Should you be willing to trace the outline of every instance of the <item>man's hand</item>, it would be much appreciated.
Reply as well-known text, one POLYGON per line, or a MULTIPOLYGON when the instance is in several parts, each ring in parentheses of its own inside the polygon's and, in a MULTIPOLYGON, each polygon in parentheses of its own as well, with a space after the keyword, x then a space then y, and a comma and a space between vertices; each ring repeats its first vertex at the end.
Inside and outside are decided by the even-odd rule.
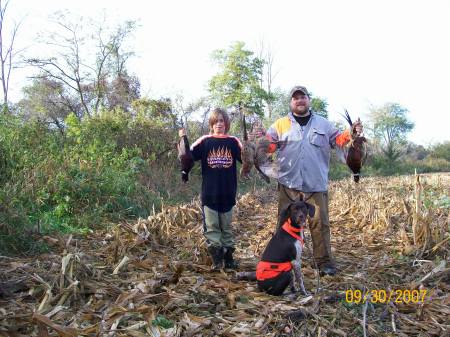
POLYGON ((363 132, 363 127, 362 123, 358 117, 358 119, 357 121, 353 123, 352 128, 352 133, 356 133, 357 136, 360 136, 363 132))
POLYGON ((178 133, 180 138, 186 135, 186 132, 184 128, 183 128, 181 129, 180 129, 178 133))
POLYGON ((256 124, 252 129, 250 133, 249 131, 248 138, 249 136, 249 141, 254 141, 259 138, 260 138, 266 134, 266 131, 262 124, 256 124))

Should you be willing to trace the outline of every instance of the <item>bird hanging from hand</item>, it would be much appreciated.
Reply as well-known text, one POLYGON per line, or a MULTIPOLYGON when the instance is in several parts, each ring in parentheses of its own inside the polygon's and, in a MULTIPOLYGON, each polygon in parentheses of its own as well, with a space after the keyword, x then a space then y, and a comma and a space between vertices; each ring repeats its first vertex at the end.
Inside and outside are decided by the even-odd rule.
POLYGON ((362 126, 359 118, 354 124, 347 110, 345 110, 345 115, 344 117, 350 125, 351 129, 351 140, 348 147, 348 151, 346 155, 346 163, 352 172, 354 181, 359 183, 361 169, 367 157, 367 145, 366 147, 367 139, 357 131, 359 125, 361 130, 362 126))
POLYGON ((190 150, 189 142, 187 137, 184 133, 184 130, 177 145, 178 153, 178 158, 181 164, 181 174, 182 180, 183 182, 187 182, 189 177, 189 173, 192 168, 194 165, 194 160, 192 154, 190 150))
POLYGON ((289 142, 288 138, 276 141, 267 136, 264 127, 257 121, 253 126, 251 131, 248 135, 245 122, 245 116, 243 116, 243 128, 244 138, 242 153, 242 165, 240 173, 242 177, 247 177, 253 165, 268 184, 270 181, 269 175, 275 178, 277 175, 276 162, 272 156, 274 151, 284 149, 289 142))
POLYGON ((245 120, 245 116, 243 113, 242 117, 243 131, 243 147, 241 152, 242 166, 240 171, 241 177, 246 177, 250 173, 252 166, 256 166, 255 167, 265 181, 269 184, 270 180, 266 174, 264 174, 260 168, 260 165, 264 156, 265 158, 265 151, 269 144, 268 139, 267 142, 268 142, 266 147, 262 144, 263 140, 256 142, 251 142, 248 137, 245 120))

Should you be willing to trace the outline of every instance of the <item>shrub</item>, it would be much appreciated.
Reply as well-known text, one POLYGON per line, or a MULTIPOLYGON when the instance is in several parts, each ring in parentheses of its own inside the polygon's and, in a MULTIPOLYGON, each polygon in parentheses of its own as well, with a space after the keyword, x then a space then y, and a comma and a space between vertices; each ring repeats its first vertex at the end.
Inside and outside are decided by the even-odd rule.
POLYGON ((129 219, 148 216, 153 209, 158 210, 162 198, 170 199, 170 194, 177 195, 179 177, 174 149, 175 131, 171 127, 156 123, 144 118, 137 119, 118 111, 101 113, 91 118, 80 121, 73 115, 67 116, 65 135, 38 122, 24 123, 12 116, 2 116, 0 123, 0 149, 3 163, 0 167, 0 243, 2 251, 28 249, 26 239, 29 232, 34 230, 38 224, 42 232, 46 233, 55 231, 84 233, 90 229, 129 219))

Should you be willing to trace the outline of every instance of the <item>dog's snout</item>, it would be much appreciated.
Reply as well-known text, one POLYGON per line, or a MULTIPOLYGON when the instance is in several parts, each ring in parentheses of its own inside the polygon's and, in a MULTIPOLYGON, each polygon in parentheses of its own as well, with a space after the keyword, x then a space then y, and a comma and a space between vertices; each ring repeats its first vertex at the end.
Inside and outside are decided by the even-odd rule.
POLYGON ((299 212, 297 216, 297 218, 299 223, 303 223, 306 219, 306 215, 302 212, 299 212))
POLYGON ((293 219, 295 219, 296 223, 300 224, 305 222, 307 214, 307 210, 305 206, 304 208, 304 205, 297 205, 297 207, 294 207, 292 211, 293 211, 292 214, 293 219))

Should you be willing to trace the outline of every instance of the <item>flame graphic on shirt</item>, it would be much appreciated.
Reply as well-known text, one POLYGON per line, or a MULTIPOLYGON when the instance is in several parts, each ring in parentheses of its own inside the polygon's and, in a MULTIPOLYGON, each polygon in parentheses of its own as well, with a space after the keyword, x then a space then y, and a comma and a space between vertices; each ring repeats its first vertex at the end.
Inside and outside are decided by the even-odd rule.
POLYGON ((214 168, 228 168, 232 166, 233 162, 233 158, 230 150, 227 148, 219 147, 221 148, 211 150, 208 154, 207 159, 207 163, 209 167, 214 168))

